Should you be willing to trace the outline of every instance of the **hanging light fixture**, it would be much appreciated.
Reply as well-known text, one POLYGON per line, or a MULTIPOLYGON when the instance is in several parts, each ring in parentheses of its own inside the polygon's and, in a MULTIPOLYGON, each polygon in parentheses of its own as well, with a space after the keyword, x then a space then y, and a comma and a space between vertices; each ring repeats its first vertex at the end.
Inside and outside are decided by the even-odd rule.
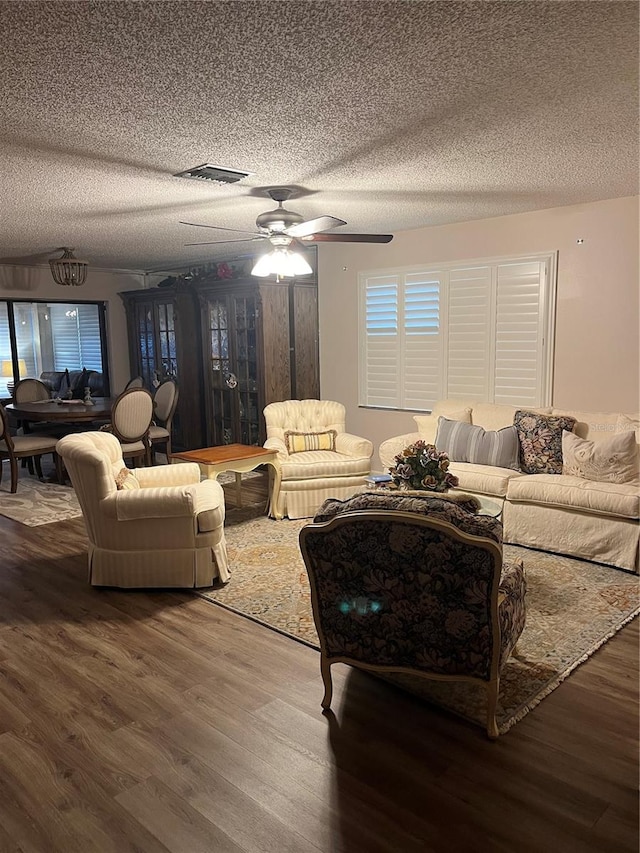
POLYGON ((272 251, 261 256, 257 261, 252 270, 252 275, 264 277, 274 274, 279 279, 283 277, 291 277, 310 274, 313 270, 301 253, 289 250, 291 238, 285 235, 276 235, 271 237, 270 241, 274 247, 272 251))
POLYGON ((57 284, 65 286, 82 286, 86 280, 88 269, 88 262, 75 258, 73 254, 73 249, 62 247, 63 254, 60 258, 49 260, 52 276, 57 284))

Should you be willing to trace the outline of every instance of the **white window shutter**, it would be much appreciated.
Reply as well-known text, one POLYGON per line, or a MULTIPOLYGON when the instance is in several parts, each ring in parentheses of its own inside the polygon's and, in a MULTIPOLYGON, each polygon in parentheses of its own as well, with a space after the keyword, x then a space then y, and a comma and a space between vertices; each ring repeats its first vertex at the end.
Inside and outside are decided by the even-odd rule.
POLYGON ((405 278, 403 309, 403 372, 404 380, 403 387, 404 395, 402 404, 405 409, 425 410, 431 408, 442 395, 441 371, 442 353, 442 334, 440 312, 441 288, 441 277, 437 273, 423 274, 407 274, 405 278))
POLYGON ((364 296, 362 308, 364 315, 364 356, 361 377, 361 404, 389 408, 399 408, 401 404, 401 389, 399 379, 400 352, 399 333, 398 280, 397 276, 377 276, 365 279, 363 290, 364 296))
POLYGON ((541 290, 544 285, 546 264, 542 261, 499 264, 497 268, 497 299, 495 345, 495 383, 494 402, 519 406, 538 406, 542 404, 542 344, 544 321, 541 310, 541 290))
POLYGON ((491 344, 493 327, 492 271, 489 266, 450 269, 448 295, 447 398, 490 400, 490 387, 492 352, 491 344))

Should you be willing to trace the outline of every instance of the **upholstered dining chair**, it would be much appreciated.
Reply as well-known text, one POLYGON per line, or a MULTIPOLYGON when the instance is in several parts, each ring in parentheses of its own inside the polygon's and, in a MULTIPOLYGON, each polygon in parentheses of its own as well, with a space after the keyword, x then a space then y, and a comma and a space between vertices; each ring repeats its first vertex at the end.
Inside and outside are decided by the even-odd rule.
POLYGON ((466 506, 440 497, 408 497, 363 493, 346 501, 326 500, 313 521, 300 531, 300 544, 310 581, 313 613, 321 648, 321 671, 325 688, 322 707, 328 710, 332 697, 331 664, 341 662, 377 673, 418 694, 425 679, 471 681, 484 685, 487 691, 487 734, 492 738, 499 736, 496 715, 501 671, 524 628, 526 584, 522 562, 503 563, 501 521, 474 513, 479 504, 473 496, 466 506))
POLYGON ((156 445, 163 446, 169 463, 171 459, 172 422, 177 407, 179 391, 177 384, 174 379, 167 379, 158 386, 153 397, 154 407, 154 419, 149 429, 149 437, 151 444, 152 454, 156 445))
POLYGON ((62 482, 62 472, 59 458, 56 452, 57 437, 40 433, 11 436, 8 416, 4 407, 0 403, 0 481, 2 477, 2 465, 3 461, 9 460, 11 475, 11 492, 16 494, 18 482, 18 460, 32 457, 37 475, 42 480, 41 456, 49 453, 53 455, 58 482, 62 482))
POLYGON ((224 531, 225 506, 223 488, 214 480, 200 481, 200 468, 195 462, 130 470, 124 466, 120 444, 114 435, 99 430, 66 436, 58 442, 58 451, 64 462, 82 510, 89 540, 88 555, 89 580, 92 585, 128 588, 195 587, 211 586, 215 579, 225 582, 230 579, 224 531))
POLYGON ((124 391, 128 390, 132 388, 144 388, 144 381, 141 376, 137 376, 130 379, 126 384, 124 388, 124 391))
POLYGON ((344 498, 350 497, 363 487, 370 472, 373 446, 370 440, 347 433, 345 427, 346 409, 340 402, 308 399, 277 402, 267 405, 264 410, 267 438, 263 447, 277 450, 277 460, 281 476, 275 478, 270 512, 277 518, 287 516, 292 519, 312 516, 327 497, 344 498))
POLYGON ((111 412, 111 423, 102 427, 100 431, 111 432, 118 439, 121 445, 121 456, 126 459, 133 458, 135 466, 138 459, 143 459, 150 465, 150 451, 149 430, 153 415, 153 397, 146 389, 138 388, 131 388, 120 394, 113 404, 111 412))
POLYGON ((50 399, 51 395, 49 390, 43 382, 35 378, 25 378, 16 383, 13 394, 13 398, 16 403, 36 402, 50 399))

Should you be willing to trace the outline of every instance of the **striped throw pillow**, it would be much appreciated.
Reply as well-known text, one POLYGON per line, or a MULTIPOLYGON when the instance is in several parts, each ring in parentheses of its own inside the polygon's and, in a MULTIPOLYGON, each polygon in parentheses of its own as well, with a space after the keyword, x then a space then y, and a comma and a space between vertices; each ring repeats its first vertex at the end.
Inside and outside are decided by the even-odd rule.
POLYGON ((515 426, 509 426, 496 431, 487 431, 482 427, 448 419, 440 416, 435 443, 437 450, 446 452, 452 462, 466 462, 519 470, 519 446, 518 433, 515 426))
POLYGON ((303 432, 285 431, 284 437, 287 450, 290 454, 299 452, 323 450, 335 451, 335 446, 337 430, 328 430, 321 432, 303 432))

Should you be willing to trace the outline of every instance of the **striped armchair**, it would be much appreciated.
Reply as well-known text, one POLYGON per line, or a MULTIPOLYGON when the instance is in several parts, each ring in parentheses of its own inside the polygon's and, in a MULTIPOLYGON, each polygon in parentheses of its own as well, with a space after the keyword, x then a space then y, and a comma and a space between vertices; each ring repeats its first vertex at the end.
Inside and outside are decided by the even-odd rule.
POLYGON ((349 434, 345 429, 345 407, 339 402, 310 399, 306 400, 291 400, 269 404, 264 409, 267 437, 264 447, 276 450, 279 474, 275 479, 271 505, 272 515, 277 518, 287 516, 292 519, 312 517, 324 500, 330 497, 342 499, 352 496, 362 488, 371 470, 372 444, 369 440, 349 434))
POLYGON ((159 587, 209 587, 217 577, 225 583, 230 578, 224 532, 225 505, 222 487, 214 480, 200 481, 199 467, 194 462, 128 470, 124 464, 121 445, 116 437, 106 432, 94 431, 65 436, 59 441, 56 449, 63 460, 82 509, 89 541, 88 553, 89 577, 91 585, 130 588, 159 587))

